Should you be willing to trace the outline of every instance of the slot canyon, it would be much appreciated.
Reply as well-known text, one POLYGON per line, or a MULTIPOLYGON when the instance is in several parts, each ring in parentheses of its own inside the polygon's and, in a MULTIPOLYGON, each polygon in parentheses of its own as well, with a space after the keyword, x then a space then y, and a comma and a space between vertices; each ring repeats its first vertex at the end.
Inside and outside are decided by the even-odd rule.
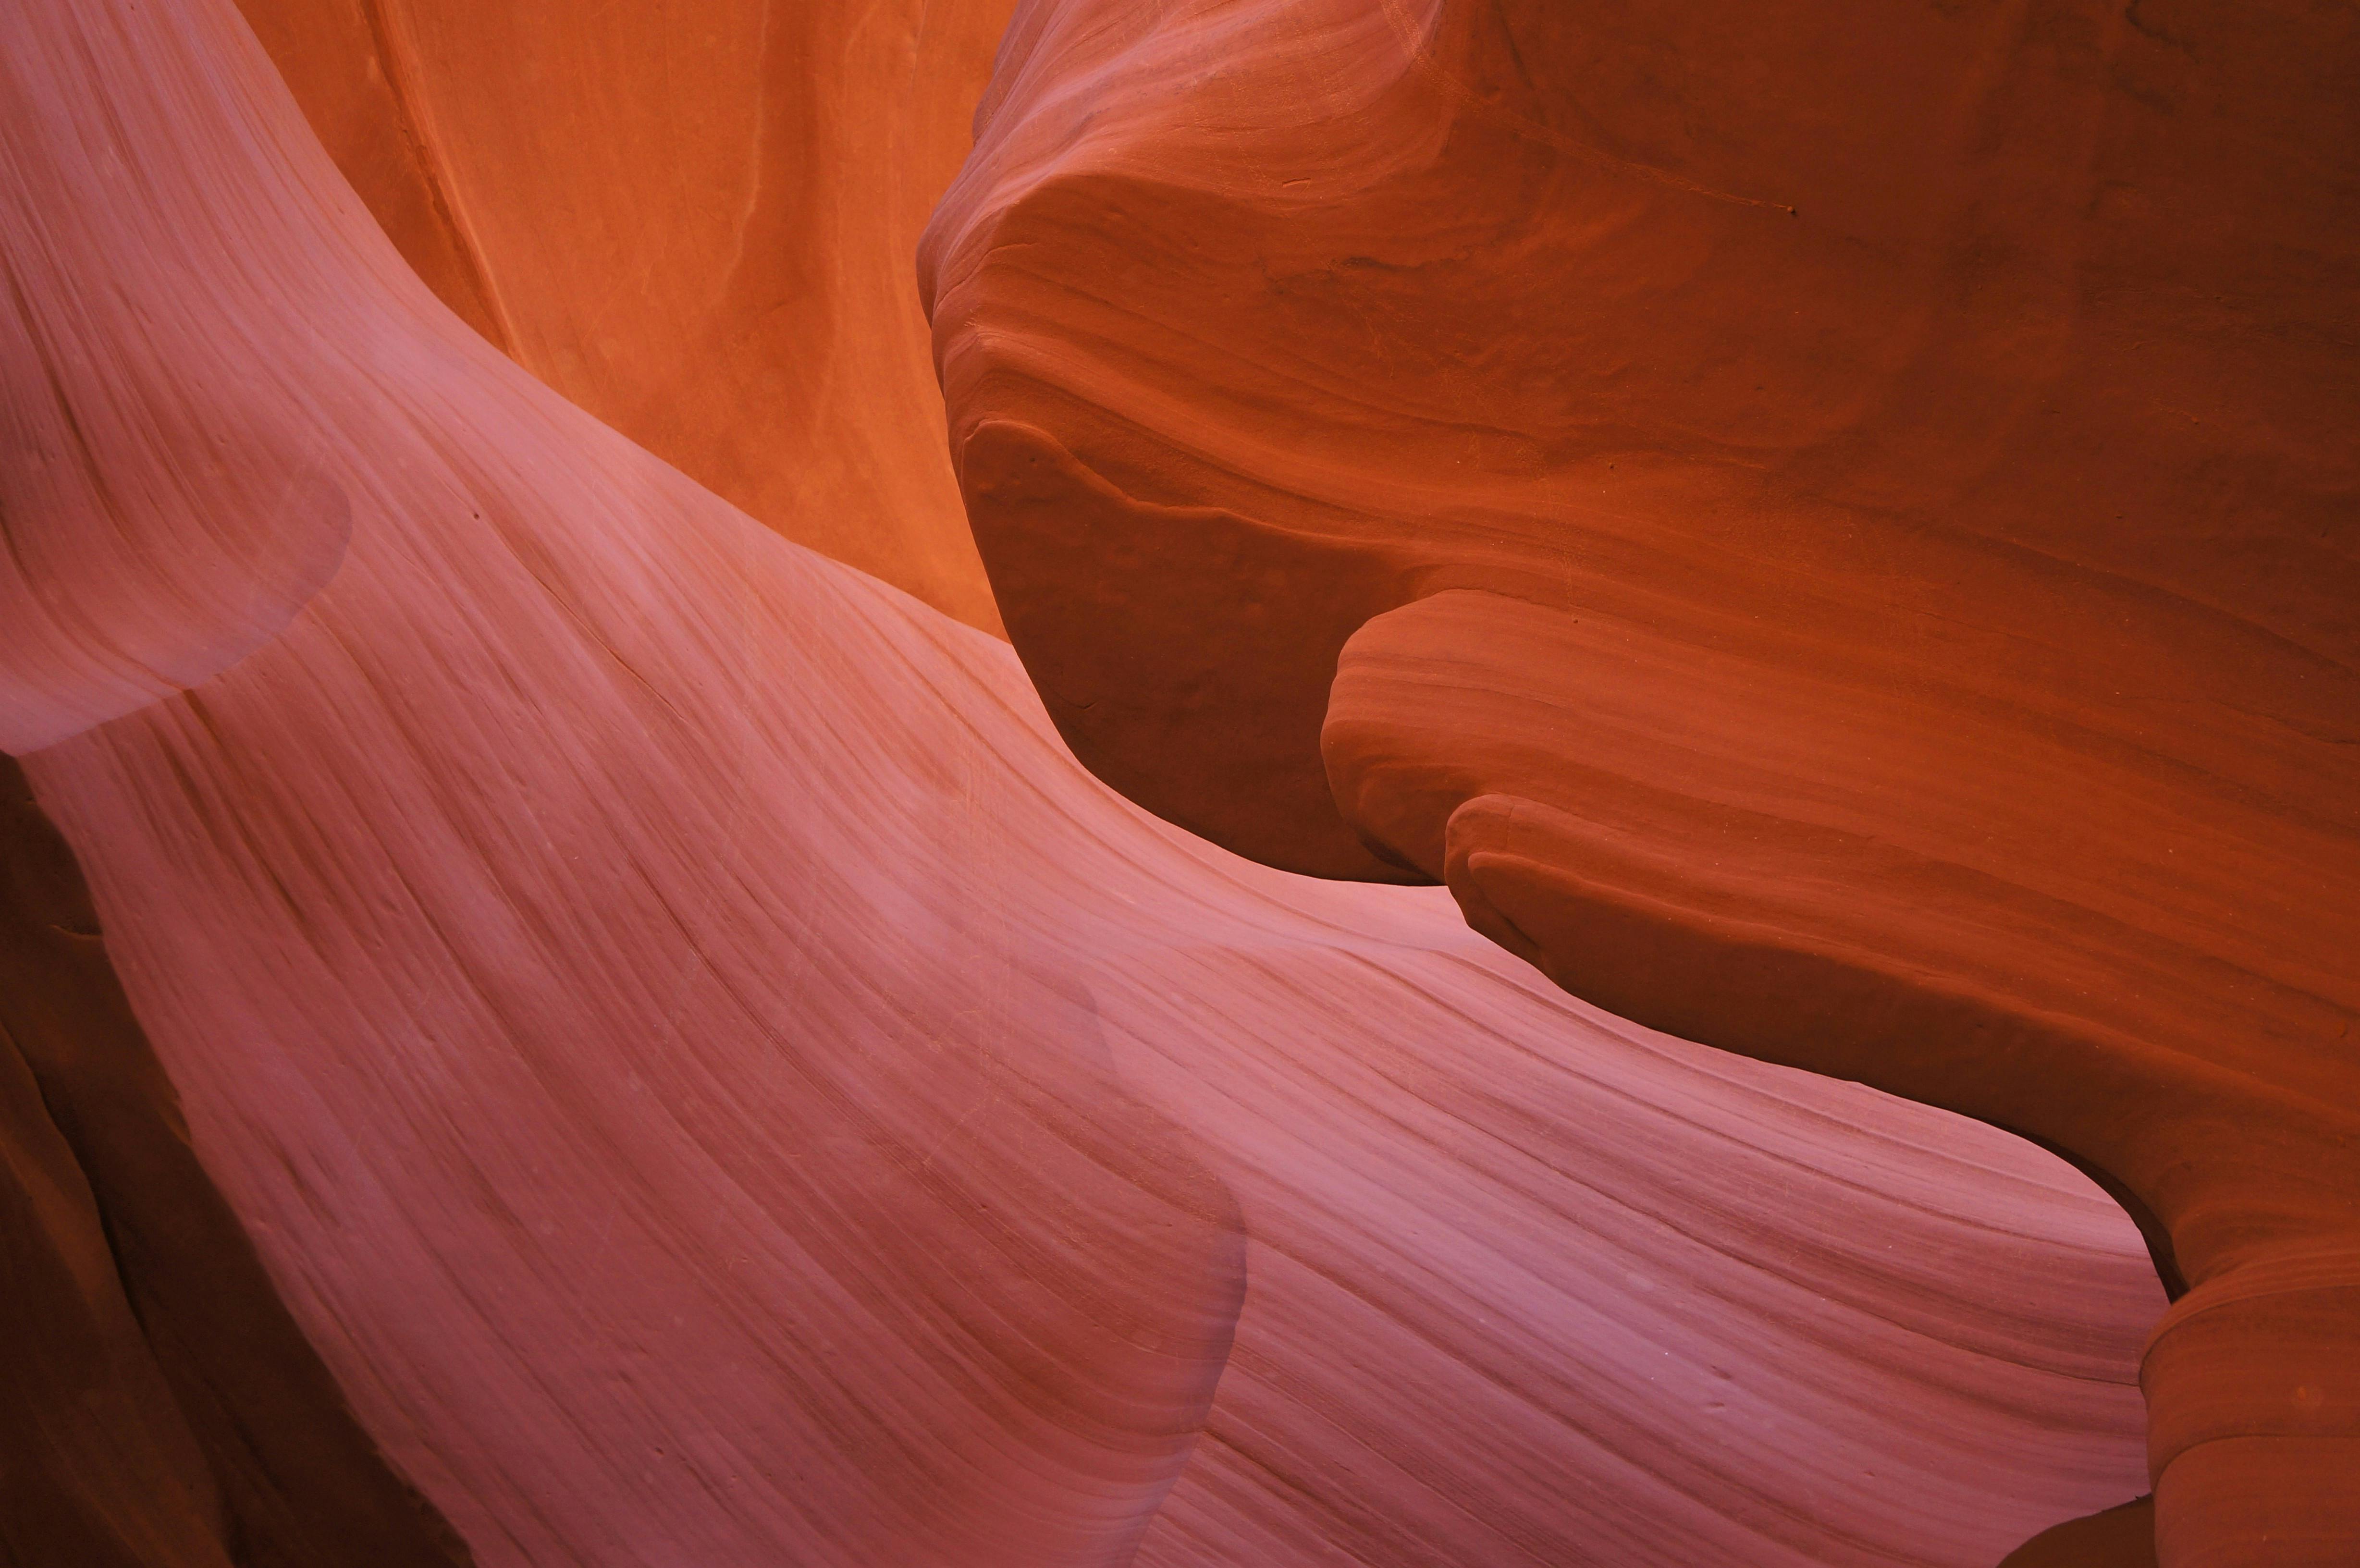
POLYGON ((16 0, 0 20, 0 1564, 75 1568, 2350 1568, 2360 1549, 2360 11, 2323 0, 16 0))

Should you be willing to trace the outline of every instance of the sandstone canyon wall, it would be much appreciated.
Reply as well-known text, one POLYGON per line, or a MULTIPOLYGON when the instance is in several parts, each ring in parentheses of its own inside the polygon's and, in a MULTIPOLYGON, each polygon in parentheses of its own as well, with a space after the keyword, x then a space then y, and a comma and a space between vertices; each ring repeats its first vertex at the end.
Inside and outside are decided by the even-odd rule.
POLYGON ((628 7, 246 7, 303 112, 225 5, 37 2, 6 25, 0 735, 41 798, 9 797, 5 1231, 15 1345, 0 1541, 20 1559, 98 1563, 1983 1563, 2056 1522, 2010 1563, 2342 1563, 2353 1550, 2353 37, 2333 9, 1964 5, 1910 14, 1447 5, 1023 5, 924 256, 957 462, 992 590, 964 551, 903 255, 955 153, 998 16, 974 7, 712 7, 691 27, 628 7), (1990 1127, 1648 1032, 1537 984, 1521 959, 1590 1002, 1696 1040, 1920 1097, 2051 1144, 2125 1202, 1990 1127), (989 629, 997 593, 1021 655, 759 528, 732 505, 989 629), (1048 719, 1105 782, 1274 872, 1159 825, 1077 770, 1048 719))
POLYGON ((116 1568, 158 1565, 438 1565, 466 1562, 464 1548, 421 1498, 386 1465, 278 1295, 249 1238, 196 1159, 178 1102, 114 975, 85 884, 14 760, 0 759, 0 1256, 6 1263, 0 1326, 9 1381, 0 1410, 0 1539, 11 1563, 116 1568))
POLYGON ((1012 0, 893 0, 881 5, 727 0, 591 6, 558 0, 241 0, 243 10, 338 166, 410 265, 458 314, 557 391, 787 536, 888 580, 973 626, 1000 629, 943 447, 941 398, 927 364, 926 324, 909 281, 917 236, 970 145, 968 123, 1012 0))
POLYGON ((1311 0, 1133 6, 1105 0, 1027 0, 978 115, 978 147, 929 229, 922 261, 965 496, 1008 628, 1060 730, 1098 776, 1168 819, 1269 864, 1335 877, 1445 882, 1471 923, 1591 1002, 1693 1040, 1882 1087, 2034 1137, 2092 1170, 2145 1222, 2178 1301, 2144 1353, 2158 1549, 2168 1566, 2344 1563, 2360 1544, 2360 18, 2344 6, 2081 3, 1793 6, 1311 0))
MULTIPOLYGON (((1313 881, 1236 859, 1123 803, 1075 765, 1005 645, 780 537, 529 376, 484 338, 500 269, 477 270, 474 325, 435 299, 344 181, 227 0, 28 0, 0 58, 0 234, 9 272, 0 721, 62 844, 27 815, 6 1027, 38 1082, 9 1091, 11 1300, 24 1333, 81 1335, 7 1389, 11 1459, 45 1454, 125 1563, 274 1562, 213 1432, 294 1449, 283 1512, 334 1524, 354 1562, 456 1556, 429 1514, 381 1545, 350 1520, 398 1517, 409 1476, 484 1564, 1644 1563, 1984 1563, 2038 1530, 2140 1489, 2135 1351, 2163 1301, 2135 1232, 2088 1181, 2016 1139, 1860 1088, 1733 1059, 1601 1015, 1467 930, 1445 891, 1313 881), (137 1179, 114 1186, 104 1138, 74 1142, 81 1082, 137 1179), (49 1038, 16 1003, 95 998, 49 1038), (193 1249, 198 1309, 168 1290, 193 1249)), ((827 485, 890 555, 900 492, 827 485)), ((0 1527, 21 1559, 72 1552, 16 1493, 0 1527)), ((890 357, 872 388, 884 430, 905 410, 890 357)))

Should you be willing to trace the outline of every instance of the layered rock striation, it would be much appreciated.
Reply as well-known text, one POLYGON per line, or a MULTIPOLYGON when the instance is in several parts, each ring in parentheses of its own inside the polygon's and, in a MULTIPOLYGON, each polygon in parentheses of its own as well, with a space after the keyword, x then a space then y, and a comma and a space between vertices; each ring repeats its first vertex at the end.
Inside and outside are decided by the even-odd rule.
MULTIPOLYGON (((82 868, 126 1003, 185 1111, 190 1148, 366 1434, 488 1563, 1108 1564, 1987 1563, 2016 1540, 2138 1490, 2135 1345, 2162 1301, 2134 1231, 2088 1181, 2018 1140, 1863 1089, 1728 1058, 1596 1012, 1467 930, 1445 892, 1317 882, 1237 860, 1123 803, 1075 765, 1006 646, 766 528, 531 378, 428 291, 333 169, 227 1, 31 0, 0 63, 0 173, 23 460, 0 472, 12 593, 76 614, 0 620, 11 748, 82 868), (159 619, 144 607, 183 550, 224 586, 159 619), (146 506, 113 534, 82 525, 59 473, 146 506), (129 625, 185 628, 186 663, 119 658, 129 625), (313 497, 259 518, 242 495, 313 497), (329 537, 333 564, 281 572, 329 537)), ((214 1563, 196 1491, 123 1561, 214 1563)), ((93 1402, 82 1374, 8 1391, 16 1430, 93 1402)), ((76 1279, 136 1361, 83 1207, 76 1279)), ((17 1095, 10 1137, 71 1200, 73 1174, 17 1095)), ((139 1303, 148 1266, 107 1220, 119 1288, 139 1303)), ((154 1189, 118 1223, 192 1237, 154 1189)), ((163 1431, 148 1475, 196 1475, 187 1443, 163 1431)), ((239 1394, 257 1373, 222 1350, 202 1370, 239 1394)), ((132 1149, 176 1131, 159 1088, 132 1149)))
POLYGON ((241 7, 340 169, 412 267, 453 310, 547 385, 786 536, 881 577, 973 626, 1000 629, 943 448, 941 399, 927 365, 926 323, 910 287, 910 257, 934 201, 969 147, 968 112, 983 87, 1011 0, 890 0, 883 5, 701 0, 691 14, 652 5, 584 6, 563 0, 241 0, 241 7))
POLYGON ((2346 1562, 2360 1546, 2360 363, 2350 332, 2360 288, 2360 27, 2337 10, 2157 4, 1787 8, 1332 0, 1137 6, 1036 0, 1014 19, 966 166, 921 253, 964 493, 1011 638, 1076 755, 1130 798, 1244 855, 1322 877, 1445 882, 1471 924, 1586 999, 1672 1033, 1936 1104, 2043 1142, 2088 1169, 2140 1219, 2174 1295, 2144 1357, 2158 1547, 2167 1566, 2346 1562))

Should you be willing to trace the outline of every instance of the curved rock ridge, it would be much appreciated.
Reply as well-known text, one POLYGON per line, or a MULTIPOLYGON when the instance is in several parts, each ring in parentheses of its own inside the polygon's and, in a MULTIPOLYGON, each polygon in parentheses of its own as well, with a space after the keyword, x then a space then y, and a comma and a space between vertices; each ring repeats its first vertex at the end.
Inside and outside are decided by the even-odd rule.
POLYGON ((85 882, 15 760, 0 757, 0 1246, 7 1283, 0 1312, 10 1371, 0 1406, 0 1547, 10 1562, 98 1568, 187 1563, 191 1568, 447 1568, 468 1558, 448 1526, 387 1467, 279 1297, 249 1237, 198 1162, 179 1104, 113 973, 85 882))
POLYGON ((0 303, 0 523, 7 547, 0 564, 0 750, 32 751, 207 679, 277 635, 339 567, 351 523, 346 499, 329 478, 336 420, 279 366, 257 360, 248 379, 202 387, 186 366, 207 352, 186 320, 146 313, 111 289, 157 297, 158 275, 212 278, 238 295, 224 306, 246 317, 303 316, 322 304, 304 291, 315 279, 263 277, 236 260, 243 233, 272 222, 290 193, 277 188, 180 186, 155 191, 157 233, 137 232, 119 203, 63 198, 115 186, 127 176, 104 144, 27 136, 27 126, 65 117, 77 72, 36 31, 11 27, 8 133, 0 180, 0 253, 7 256, 7 299, 0 303), (85 265, 93 255, 119 258, 107 273, 85 265))
POLYGON ((928 230, 921 260, 965 496, 1012 640, 1076 755, 1134 801, 1265 863, 1330 877, 1446 882, 1473 924, 1590 1001, 1680 1035, 1943 1105, 2035 1138, 2089 1169, 2142 1220, 2180 1301, 2145 1357, 2158 1547, 2165 1565, 2345 1563, 2360 1541, 2360 448, 2359 23, 2345 10, 2168 4, 1781 8, 1412 0, 1031 0, 1012 22, 970 159, 928 230))
MULTIPOLYGON (((25 768, 85 868, 126 993, 185 1105, 194 1147, 370 1432, 490 1564, 1463 1563, 1984 1563, 2035 1530, 2138 1490, 2135 1345, 2163 1302, 2131 1228, 2084 1179, 2016 1139, 1862 1089, 1729 1058, 1598 1014, 1467 930, 1443 891, 1314 882, 1236 860, 1120 801, 1076 766, 1005 645, 777 537, 530 378, 431 297, 338 178, 226 1, 29 0, 5 64, 12 177, 81 147, 120 173, 76 193, 115 226, 105 248, 64 249, 80 229, 18 213, 82 287, 23 307, 59 354, 94 361, 164 317, 178 352, 116 394, 167 432, 265 374, 301 386, 353 524, 342 567, 276 637, 209 680, 34 753, 25 768), (222 257, 186 261, 172 233, 180 196, 270 192, 222 257)), ((187 433, 115 456, 126 485, 214 460, 187 433)), ((60 580, 103 596, 118 564, 96 548, 63 561, 60 580)))
POLYGON ((568 0, 241 0, 242 9, 344 175, 421 276, 470 324, 569 398, 790 538, 882 577, 973 626, 1000 630, 943 448, 941 396, 927 368, 926 324, 912 293, 910 256, 933 205, 971 145, 967 114, 982 89, 1011 0, 890 0, 880 5, 700 0, 689 16, 658 5, 585 6, 568 0))

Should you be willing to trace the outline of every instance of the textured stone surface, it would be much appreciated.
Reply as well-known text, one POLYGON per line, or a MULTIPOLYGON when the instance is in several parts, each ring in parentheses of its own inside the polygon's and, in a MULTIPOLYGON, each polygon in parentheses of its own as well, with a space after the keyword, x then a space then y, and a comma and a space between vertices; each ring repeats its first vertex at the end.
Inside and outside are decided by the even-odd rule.
POLYGON ((2343 1562, 2360 1550, 2360 1058, 2354 1048, 2360 911, 2359 362, 2351 334, 2360 279, 2360 29, 2348 9, 2078 3, 1892 7, 1287 0, 1164 6, 1035 0, 1014 19, 970 158, 922 252, 965 495, 1015 644, 1076 755, 1135 801, 1267 863, 1337 877, 1445 880, 1473 924, 1588 999, 1675 1033, 1939 1104, 2034 1138, 2093 1171, 2150 1225, 2162 1270, 2189 1288, 2146 1358, 2158 1546, 2165 1564, 2343 1562))
POLYGON ((36 805, 19 765, 0 757, 0 1256, 6 1261, 0 1324, 9 1373, 0 1390, 0 1549, 12 1563, 109 1568, 171 1564, 265 1568, 437 1568, 467 1561, 451 1530, 383 1461, 276 1293, 250 1239, 198 1161, 180 1105, 115 978, 88 890, 70 851, 36 805))
MULTIPOLYGON (((2139 1489, 2135 1346, 2162 1302, 2135 1232, 2087 1181, 2021 1141, 1862 1089, 1735 1060, 1605 1018, 1467 930, 1446 891, 1313 882, 1234 859, 1124 804, 1075 765, 1005 645, 780 538, 556 397, 433 299, 342 183, 224 1, 33 0, 6 63, 9 223, 56 254, 55 288, 16 306, 39 339, 170 433, 243 387, 269 387, 262 449, 313 451, 350 523, 342 565, 271 639, 199 685, 91 725, 27 757, 27 773, 85 866, 126 993, 185 1104, 194 1147, 366 1428, 490 1563, 1985 1563, 2038 1530, 2139 1489), (83 245, 44 182, 71 150, 102 172, 76 192, 113 227, 83 245), (158 317, 181 335, 160 363, 139 358, 158 317)), ((111 458, 108 477, 158 485, 215 450, 185 432, 111 458)), ((59 581, 104 603, 117 568, 99 550, 60 556, 59 581)), ((0 621, 0 664, 30 641, 0 621)))
POLYGON ((972 625, 1000 629, 944 449, 941 397, 926 366, 926 325, 913 293, 912 254, 930 209, 971 145, 968 123, 1011 0, 700 1, 691 7, 518 0, 241 0, 241 6, 338 166, 420 275, 469 323, 567 397, 789 537, 883 578, 972 625))

